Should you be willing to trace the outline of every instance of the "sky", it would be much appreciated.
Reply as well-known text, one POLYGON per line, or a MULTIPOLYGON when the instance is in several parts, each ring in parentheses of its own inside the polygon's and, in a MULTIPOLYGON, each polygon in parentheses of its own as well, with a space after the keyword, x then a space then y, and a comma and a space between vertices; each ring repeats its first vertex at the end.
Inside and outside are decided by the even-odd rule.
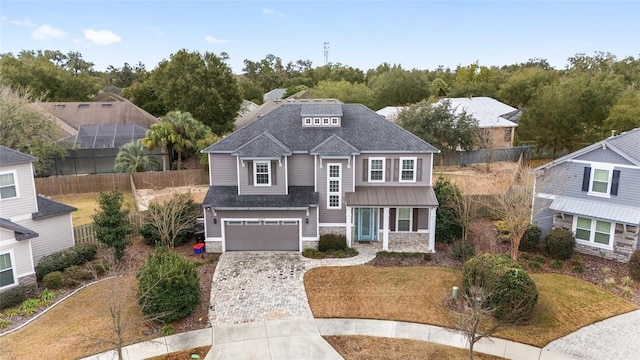
POLYGON ((477 62, 484 66, 518 64, 533 58, 545 58, 555 69, 564 69, 568 58, 579 53, 594 55, 596 51, 610 52, 620 59, 630 56, 640 58, 640 1, 433 1, 425 0, 403 1, 221 1, 211 0, 189 1, 116 0, 106 1, 28 1, 3 0, 0 4, 0 53, 17 53, 23 50, 55 50, 80 52, 84 60, 94 63, 94 70, 105 71, 110 64, 119 69, 125 62, 132 65, 142 62, 149 71, 181 49, 219 54, 225 51, 229 56, 228 64, 236 74, 242 73, 244 59, 259 61, 269 54, 279 56, 285 64, 300 59, 312 61, 314 67, 325 65, 325 47, 328 61, 367 70, 384 63, 399 64, 406 69, 435 69, 439 66, 454 68, 477 62))

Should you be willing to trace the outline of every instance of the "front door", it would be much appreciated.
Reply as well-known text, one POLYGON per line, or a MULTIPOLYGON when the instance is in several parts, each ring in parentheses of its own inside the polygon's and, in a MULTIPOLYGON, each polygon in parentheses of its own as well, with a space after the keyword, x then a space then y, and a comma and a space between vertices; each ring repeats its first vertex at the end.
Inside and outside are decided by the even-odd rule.
POLYGON ((356 241, 377 241, 378 239, 377 212, 375 208, 355 208, 354 210, 355 214, 354 215, 356 235, 356 241))

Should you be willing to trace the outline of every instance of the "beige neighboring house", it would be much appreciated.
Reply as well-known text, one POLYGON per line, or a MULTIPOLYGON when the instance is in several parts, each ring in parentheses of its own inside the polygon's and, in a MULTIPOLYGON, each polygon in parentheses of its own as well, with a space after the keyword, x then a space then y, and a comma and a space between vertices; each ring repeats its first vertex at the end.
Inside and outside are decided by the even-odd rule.
POLYGON ((41 195, 37 195, 33 178, 33 168, 32 164, 38 158, 4 147, 0 145, 0 292, 18 285, 31 283, 35 282, 35 267, 43 256, 71 247, 75 245, 71 214, 76 208, 54 201, 41 195))

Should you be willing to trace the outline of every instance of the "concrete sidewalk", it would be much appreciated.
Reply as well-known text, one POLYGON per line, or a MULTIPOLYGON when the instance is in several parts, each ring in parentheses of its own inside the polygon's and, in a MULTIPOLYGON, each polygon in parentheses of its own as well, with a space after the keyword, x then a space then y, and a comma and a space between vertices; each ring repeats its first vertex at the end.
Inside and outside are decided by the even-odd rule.
MULTIPOLYGON (((358 319, 295 319, 263 321, 234 325, 226 325, 170 336, 128 346, 124 348, 124 358, 137 360, 201 346, 213 345, 205 359, 258 359, 271 360, 302 359, 342 359, 338 352, 323 339, 322 335, 361 335, 424 341, 461 348, 467 348, 465 339, 460 334, 445 328, 428 325, 394 321, 358 319)), ((561 360, 574 359, 557 353, 531 346, 497 338, 489 338, 479 341, 475 346, 476 351, 509 359, 530 360, 561 360)), ((92 360, 116 359, 117 355, 113 350, 85 358, 92 360)))

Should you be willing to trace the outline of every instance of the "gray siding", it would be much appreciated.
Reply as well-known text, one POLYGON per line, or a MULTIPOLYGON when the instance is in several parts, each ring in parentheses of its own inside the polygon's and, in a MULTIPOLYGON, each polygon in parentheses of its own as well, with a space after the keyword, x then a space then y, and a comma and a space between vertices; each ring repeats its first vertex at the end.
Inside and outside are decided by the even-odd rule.
POLYGON ((296 154, 287 158, 289 186, 314 186, 314 156, 303 154, 296 154))
POLYGON ((346 223, 346 211, 344 203, 344 192, 352 192, 353 180, 352 169, 347 168, 347 160, 340 160, 336 159, 326 160, 326 159, 322 161, 322 168, 320 168, 320 161, 318 161, 317 176, 317 190, 319 194, 319 211, 320 223, 346 223), (335 163, 341 164, 342 196, 342 207, 339 209, 327 209, 327 180, 328 164, 337 164, 335 163))
POLYGON ((272 186, 259 186, 249 185, 249 171, 253 172, 253 162, 245 161, 245 167, 240 166, 239 177, 239 192, 243 195, 257 195, 262 194, 266 195, 281 194, 286 194, 285 167, 284 160, 283 158, 281 163, 276 161, 276 166, 271 166, 272 178, 272 186), (276 171, 276 180, 277 184, 273 186, 273 172, 276 171))
POLYGON ((310 208, 309 211, 309 215, 307 218, 309 219, 309 223, 307 225, 305 221, 303 221, 302 226, 302 236, 305 237, 316 237, 318 236, 317 231, 317 213, 318 209, 316 208, 310 208))
POLYGON ((16 164, 9 166, 0 166, 0 173, 9 172, 16 169, 15 180, 17 184, 18 197, 14 198, 0 200, 1 217, 9 219, 19 215, 30 214, 37 211, 33 176, 31 163, 26 163, 22 164, 16 164))
POLYGON ((591 161, 607 163, 615 164, 628 165, 634 166, 634 164, 630 162, 612 150, 599 148, 582 155, 575 158, 576 160, 591 161))
POLYGON ((430 181, 432 165, 431 162, 433 157, 429 154, 413 154, 409 153, 405 154, 386 154, 382 153, 376 154, 367 154, 369 153, 356 156, 355 164, 355 174, 356 186, 415 186, 424 185, 431 186, 430 181), (381 182, 370 183, 363 180, 363 159, 374 158, 379 158, 383 156, 386 160, 385 178, 387 172, 390 172, 390 176, 383 183, 381 182), (399 182, 399 171, 395 167, 395 160, 402 157, 414 157, 422 160, 421 173, 416 175, 416 179, 421 179, 414 182, 399 182))
POLYGON ((205 210, 205 222, 204 222, 206 229, 206 236, 210 238, 214 237, 218 238, 222 236, 221 229, 221 224, 219 220, 216 225, 215 223, 214 225, 213 220, 214 216, 213 216, 212 212, 208 211, 205 210))
POLYGON ((228 154, 209 154, 210 174, 210 184, 217 186, 238 186, 237 177, 237 158, 228 154))
POLYGON ((38 220, 30 220, 27 222, 21 222, 22 225, 35 231, 41 236, 31 239, 34 265, 37 265, 39 261, 43 256, 72 247, 74 244, 71 215, 69 214, 62 215, 38 220))
POLYGON ((5 253, 12 249, 13 255, 13 262, 12 266, 15 268, 14 275, 18 278, 31 274, 34 272, 31 261, 31 253, 29 248, 30 240, 14 241, 16 240, 7 240, 14 237, 13 232, 2 229, 0 232, 0 253, 5 253))
POLYGON ((553 200, 537 197, 535 197, 533 205, 533 217, 532 224, 539 226, 542 232, 543 237, 547 235, 553 228, 553 210, 549 209, 549 207, 553 200))

